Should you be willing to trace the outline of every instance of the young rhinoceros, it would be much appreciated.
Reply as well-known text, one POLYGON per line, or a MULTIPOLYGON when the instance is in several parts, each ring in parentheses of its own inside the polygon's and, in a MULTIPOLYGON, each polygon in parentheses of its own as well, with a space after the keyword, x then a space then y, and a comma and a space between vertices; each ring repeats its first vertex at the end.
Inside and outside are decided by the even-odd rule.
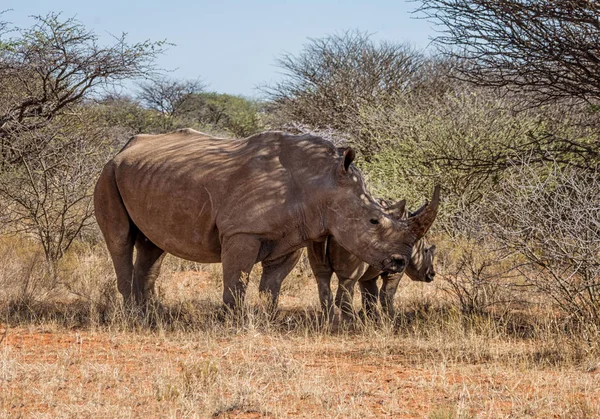
POLYGON ((126 302, 143 303, 153 296, 155 282, 165 253, 203 263, 221 262, 223 267, 223 303, 232 309, 243 300, 248 276, 254 264, 260 262, 264 268, 258 289, 270 298, 274 307, 283 280, 295 265, 303 247, 332 235, 344 247, 379 269, 394 272, 403 271, 411 256, 413 246, 429 229, 437 213, 436 199, 418 215, 407 220, 394 220, 367 192, 360 171, 352 164, 355 154, 351 148, 339 150, 329 141, 310 135, 293 135, 280 132, 266 132, 243 139, 215 138, 189 128, 164 135, 139 135, 132 138, 117 155, 106 164, 97 183, 94 196, 96 218, 105 239, 116 272, 118 289, 126 302), (137 252, 133 263, 134 246, 137 252))
MULTIPOLYGON (((393 302, 402 276, 406 273, 411 280, 421 282, 432 282, 435 276, 434 262, 436 247, 435 245, 426 245, 423 239, 420 239, 413 248, 413 253, 404 273, 396 273, 382 272, 370 266, 365 273, 358 280, 361 292, 362 305, 366 315, 372 317, 376 315, 376 309, 378 296, 384 314, 392 320, 395 316, 395 311, 393 302), (377 281, 380 276, 382 279, 381 289, 377 288, 377 281)), ((336 305, 346 311, 352 306, 345 302, 352 302, 352 291, 356 281, 351 282, 340 282, 336 295, 336 305)))
MULTIPOLYGON (((359 282, 361 289, 362 303, 367 315, 373 316, 376 312, 377 297, 379 297, 384 313, 391 318, 394 316, 393 300, 404 271, 393 273, 383 271, 366 263, 360 258, 347 250, 333 237, 329 237, 327 241, 322 243, 312 243, 308 248, 308 257, 318 285, 321 308, 331 322, 333 314, 333 302, 330 282, 334 272, 338 278, 339 284, 335 300, 335 304, 342 309, 342 314, 346 317, 353 314, 352 296, 355 284, 359 282), (377 280, 381 276, 383 280, 381 290, 377 289, 377 280)), ((433 263, 435 254, 435 245, 427 246, 422 238, 415 243, 405 272, 413 281, 432 282, 435 275, 433 263)), ((382 201, 387 212, 392 218, 408 220, 421 214, 428 205, 427 203, 410 215, 405 208, 406 201, 402 200, 392 206, 382 201)), ((439 202, 439 186, 435 187, 432 203, 437 206, 439 202)))

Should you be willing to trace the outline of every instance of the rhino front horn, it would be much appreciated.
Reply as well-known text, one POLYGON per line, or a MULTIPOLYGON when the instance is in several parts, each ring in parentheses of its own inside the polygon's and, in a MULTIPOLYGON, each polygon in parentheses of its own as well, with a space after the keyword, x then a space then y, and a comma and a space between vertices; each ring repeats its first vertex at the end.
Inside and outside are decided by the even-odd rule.
POLYGON ((433 196, 431 202, 427 203, 415 213, 416 214, 408 219, 408 225, 409 229, 418 239, 423 237, 427 232, 433 223, 437 215, 440 197, 440 185, 436 185, 434 189, 433 196))

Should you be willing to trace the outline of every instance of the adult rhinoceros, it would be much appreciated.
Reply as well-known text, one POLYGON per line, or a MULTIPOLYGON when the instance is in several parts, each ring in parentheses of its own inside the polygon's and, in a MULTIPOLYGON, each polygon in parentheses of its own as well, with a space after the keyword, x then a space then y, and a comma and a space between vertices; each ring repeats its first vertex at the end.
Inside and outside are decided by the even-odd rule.
POLYGON ((244 296, 247 278, 254 264, 261 261, 264 271, 258 288, 276 303, 282 281, 298 260, 301 247, 332 235, 346 248, 379 269, 395 272, 404 269, 410 257, 414 243, 423 236, 435 218, 437 206, 432 204, 418 216, 406 221, 392 220, 366 190, 360 172, 351 164, 355 155, 351 148, 340 150, 324 139, 309 135, 293 135, 280 132, 266 132, 244 139, 218 139, 188 128, 167 135, 135 135, 104 168, 96 186, 94 200, 97 220, 104 237, 116 271, 118 289, 126 301, 144 302, 153 294, 154 284, 165 252, 187 259, 203 263, 221 262, 223 266, 223 302, 233 308, 244 296), (133 265, 133 247, 138 251, 133 265))

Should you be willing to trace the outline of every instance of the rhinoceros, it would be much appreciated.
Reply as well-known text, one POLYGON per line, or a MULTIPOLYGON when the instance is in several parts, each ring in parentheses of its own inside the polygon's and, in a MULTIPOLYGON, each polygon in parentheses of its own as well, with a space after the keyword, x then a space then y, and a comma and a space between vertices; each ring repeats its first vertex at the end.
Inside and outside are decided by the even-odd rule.
MULTIPOLYGON (((388 318, 393 319, 395 315, 395 311, 393 301, 401 279, 405 272, 412 281, 427 282, 432 282, 435 276, 434 262, 436 247, 435 245, 426 245, 423 239, 420 239, 413 248, 413 253, 404 273, 400 272, 396 273, 382 272, 370 266, 367 270, 358 280, 361 292, 361 296, 363 308, 366 314, 371 316, 375 315, 378 296, 382 307, 383 312, 388 318), (379 290, 377 286, 378 277, 382 277, 382 284, 379 290)), ((348 312, 352 299, 352 293, 349 292, 357 281, 350 283, 340 283, 336 295, 336 305, 344 308, 344 312, 348 312)))
POLYGON ((102 232, 116 272, 118 289, 126 302, 142 304, 153 296, 154 284, 165 253, 201 263, 223 263, 223 301, 226 307, 234 308, 243 300, 249 274, 254 264, 260 262, 263 268, 259 289, 275 306, 282 281, 297 262, 303 247, 332 235, 344 247, 378 269, 394 272, 402 271, 410 258, 413 246, 427 231, 437 215, 437 200, 410 220, 395 220, 369 195, 359 170, 352 163, 356 153, 350 148, 338 149, 330 142, 312 135, 296 135, 275 131, 264 132, 244 139, 222 139, 189 129, 161 135, 138 135, 132 138, 117 155, 106 164, 98 180, 94 194, 96 218, 102 232), (133 263, 133 248, 138 252, 133 263))
MULTIPOLYGON (((393 300, 404 271, 393 273, 382 271, 379 267, 371 266, 362 260, 362 256, 357 256, 344 248, 333 236, 324 241, 311 243, 308 247, 307 252, 309 261, 317 282, 322 311, 331 321, 333 314, 333 301, 330 282, 334 272, 338 278, 339 283, 335 301, 336 306, 340 307, 345 318, 353 312, 352 297, 355 284, 359 282, 363 307, 367 315, 374 315, 378 296, 384 312, 388 317, 393 318, 394 314, 393 300), (382 287, 380 291, 377 286, 377 279, 382 276, 382 287)), ((435 252, 435 245, 427 246, 421 237, 415 244, 405 272, 413 281, 432 282, 435 275, 433 263, 435 252)), ((407 213, 405 199, 391 206, 387 201, 380 200, 386 211, 393 219, 410 219, 417 216, 429 206, 427 203, 413 213, 407 213)), ((436 185, 431 205, 438 207, 440 188, 436 185)))

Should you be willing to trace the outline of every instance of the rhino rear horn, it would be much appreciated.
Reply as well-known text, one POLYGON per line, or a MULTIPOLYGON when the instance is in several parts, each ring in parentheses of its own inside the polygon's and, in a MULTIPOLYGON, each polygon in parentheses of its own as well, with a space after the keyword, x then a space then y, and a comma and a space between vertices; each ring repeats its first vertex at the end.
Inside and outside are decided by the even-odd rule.
POLYGON ((402 200, 397 202, 387 207, 386 210, 392 217, 396 219, 400 219, 407 218, 406 204, 406 200, 404 199, 402 200))
POLYGON ((426 200, 424 204, 416 210, 413 212, 409 212, 408 217, 413 217, 419 215, 428 205, 429 200, 426 200))
POLYGON ((433 223, 437 215, 440 198, 440 186, 436 185, 434 189, 433 196, 431 202, 427 203, 413 214, 408 220, 408 226, 410 231, 419 239, 425 235, 433 223))

